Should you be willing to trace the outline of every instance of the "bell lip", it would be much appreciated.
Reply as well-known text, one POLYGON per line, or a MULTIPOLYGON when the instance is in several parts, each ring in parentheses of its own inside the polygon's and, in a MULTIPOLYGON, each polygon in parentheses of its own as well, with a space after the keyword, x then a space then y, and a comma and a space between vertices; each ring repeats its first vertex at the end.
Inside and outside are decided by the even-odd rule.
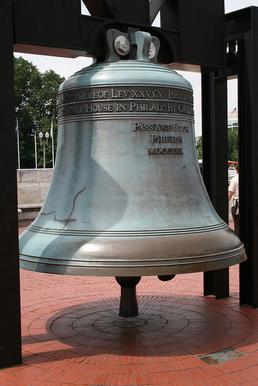
POLYGON ((81 265, 75 265, 75 260, 60 260, 41 257, 36 257, 20 254, 20 268, 32 271, 53 274, 60 274, 82 276, 134 276, 154 276, 168 274, 184 274, 198 272, 203 272, 222 269, 244 262, 247 258, 242 242, 239 248, 222 253, 200 256, 190 256, 183 258, 160 260, 147 260, 130 261, 124 261, 110 262, 99 261, 97 266, 96 261, 91 261, 88 256, 87 266, 84 261, 80 261, 81 265), (189 258, 191 261, 189 265, 189 258))

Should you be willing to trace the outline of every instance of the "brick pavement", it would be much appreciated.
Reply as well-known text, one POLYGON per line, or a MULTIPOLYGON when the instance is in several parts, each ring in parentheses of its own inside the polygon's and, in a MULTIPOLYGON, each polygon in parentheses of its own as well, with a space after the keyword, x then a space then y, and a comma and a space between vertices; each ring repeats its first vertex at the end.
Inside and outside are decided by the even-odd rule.
POLYGON ((0 371, 0 386, 39 386, 118 385, 122 386, 155 385, 202 386, 217 385, 258 385, 258 311, 248 306, 238 306, 238 267, 232 267, 230 271, 231 297, 223 300, 202 296, 202 273, 181 275, 169 282, 161 282, 155 277, 144 277, 137 287, 139 306, 139 316, 131 319, 123 319, 118 316, 119 296, 120 288, 113 278, 99 278, 51 275, 21 271, 22 309, 23 365, 5 369, 0 371), (217 356, 211 357, 213 352, 220 352, 217 356))

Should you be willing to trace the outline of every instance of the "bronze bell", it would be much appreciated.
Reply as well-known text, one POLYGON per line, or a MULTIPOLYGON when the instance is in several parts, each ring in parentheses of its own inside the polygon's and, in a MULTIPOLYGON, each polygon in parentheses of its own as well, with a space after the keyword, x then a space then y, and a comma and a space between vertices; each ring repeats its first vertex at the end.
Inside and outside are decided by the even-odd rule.
POLYGON ((37 218, 23 234, 20 240, 21 268, 49 273, 104 276, 137 277, 144 275, 158 275, 164 278, 183 273, 221 269, 241 262, 246 259, 244 248, 238 237, 216 213, 206 192, 197 162, 194 140, 194 123, 192 87, 184 78, 169 68, 155 63, 159 44, 158 40, 143 32, 134 32, 129 35, 115 30, 107 32, 108 55, 105 61, 83 69, 72 76, 61 85, 58 98, 59 116, 57 159, 52 184, 46 201, 37 218))

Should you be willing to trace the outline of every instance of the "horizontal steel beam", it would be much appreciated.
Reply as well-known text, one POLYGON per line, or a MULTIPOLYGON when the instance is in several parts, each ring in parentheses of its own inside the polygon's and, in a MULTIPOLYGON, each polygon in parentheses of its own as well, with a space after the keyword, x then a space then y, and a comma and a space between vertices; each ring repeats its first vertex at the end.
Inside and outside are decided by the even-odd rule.
POLYGON ((113 18, 114 16, 110 7, 107 1, 105 0, 83 0, 83 2, 88 10, 91 16, 98 17, 113 18))
POLYGON ((44 2, 35 2, 35 0, 15 0, 14 15, 14 50, 19 52, 71 57, 82 56, 94 56, 101 60, 105 51, 103 35, 108 28, 116 28, 126 32, 130 28, 146 31, 158 37, 161 41, 161 47, 158 61, 165 63, 175 62, 209 66, 217 68, 223 66, 225 61, 224 38, 224 25, 223 0, 214 0, 209 7, 205 6, 203 16, 199 19, 199 12, 206 0, 194 0, 191 12, 187 11, 189 7, 189 0, 174 0, 173 4, 179 3, 175 8, 171 7, 172 2, 166 1, 162 8, 162 28, 152 27, 150 23, 148 2, 144 1, 134 0, 138 10, 136 13, 131 0, 124 0, 123 2, 107 0, 107 3, 99 1, 94 5, 92 1, 84 1, 92 11, 93 15, 110 15, 109 11, 104 10, 106 3, 112 8, 112 18, 81 15, 81 0, 44 0, 44 2))

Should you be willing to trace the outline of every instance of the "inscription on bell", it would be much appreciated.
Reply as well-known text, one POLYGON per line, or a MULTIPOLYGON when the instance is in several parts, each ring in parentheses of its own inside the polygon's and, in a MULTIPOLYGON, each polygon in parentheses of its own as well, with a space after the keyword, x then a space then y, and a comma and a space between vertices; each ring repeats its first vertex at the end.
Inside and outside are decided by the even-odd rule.
POLYGON ((150 156, 160 156, 173 155, 178 156, 183 155, 183 136, 188 135, 190 128, 190 123, 172 122, 161 121, 156 122, 154 121, 148 121, 136 122, 132 123, 133 131, 137 135, 144 136, 141 138, 148 138, 150 143, 157 145, 154 147, 147 147, 147 154, 150 156), (174 145, 172 146, 165 146, 161 147, 160 145, 166 145, 174 145))
POLYGON ((148 148, 148 154, 151 155, 183 155, 183 149, 181 148, 170 148, 165 147, 161 148, 148 148))
POLYGON ((190 129, 189 128, 189 124, 168 123, 154 122, 149 122, 145 121, 147 122, 137 122, 133 123, 133 131, 143 131, 158 132, 162 132, 162 131, 166 132, 181 133, 188 133, 190 129))
POLYGON ((154 143, 169 143, 178 144, 182 143, 182 137, 170 136, 166 136, 151 134, 151 142, 154 143))
POLYGON ((58 100, 59 104, 63 104, 80 102, 87 101, 103 100, 114 99, 144 99, 167 100, 187 102, 191 104, 193 103, 193 99, 192 94, 189 90, 185 90, 168 87, 154 87, 148 86, 144 87, 140 86, 131 87, 127 86, 117 87, 113 88, 105 87, 91 87, 68 91, 63 92, 59 94, 58 100))
POLYGON ((58 98, 59 114, 59 118, 63 117, 67 117, 75 115, 94 115, 113 114, 147 113, 178 114, 193 116, 193 99, 191 91, 167 87, 140 87, 138 86, 132 87, 125 86, 123 87, 110 88, 106 87, 100 88, 96 87, 65 91, 60 93, 58 98))
POLYGON ((176 156, 183 155, 183 141, 182 136, 190 132, 191 123, 187 118, 193 116, 193 98, 191 90, 184 90, 166 86, 162 87, 146 86, 119 86, 115 87, 90 87, 74 90, 68 90, 60 93, 58 98, 59 118, 64 120, 70 117, 83 116, 88 117, 101 116, 105 119, 112 119, 115 115, 119 116, 129 117, 133 115, 149 114, 150 121, 141 121, 132 123, 134 132, 144 135, 146 144, 146 134, 143 132, 149 132, 148 141, 152 145, 146 149, 148 155, 153 156, 175 155, 176 156), (175 117, 180 115, 184 116, 183 121, 178 117, 179 121, 170 121, 171 117, 175 117))

